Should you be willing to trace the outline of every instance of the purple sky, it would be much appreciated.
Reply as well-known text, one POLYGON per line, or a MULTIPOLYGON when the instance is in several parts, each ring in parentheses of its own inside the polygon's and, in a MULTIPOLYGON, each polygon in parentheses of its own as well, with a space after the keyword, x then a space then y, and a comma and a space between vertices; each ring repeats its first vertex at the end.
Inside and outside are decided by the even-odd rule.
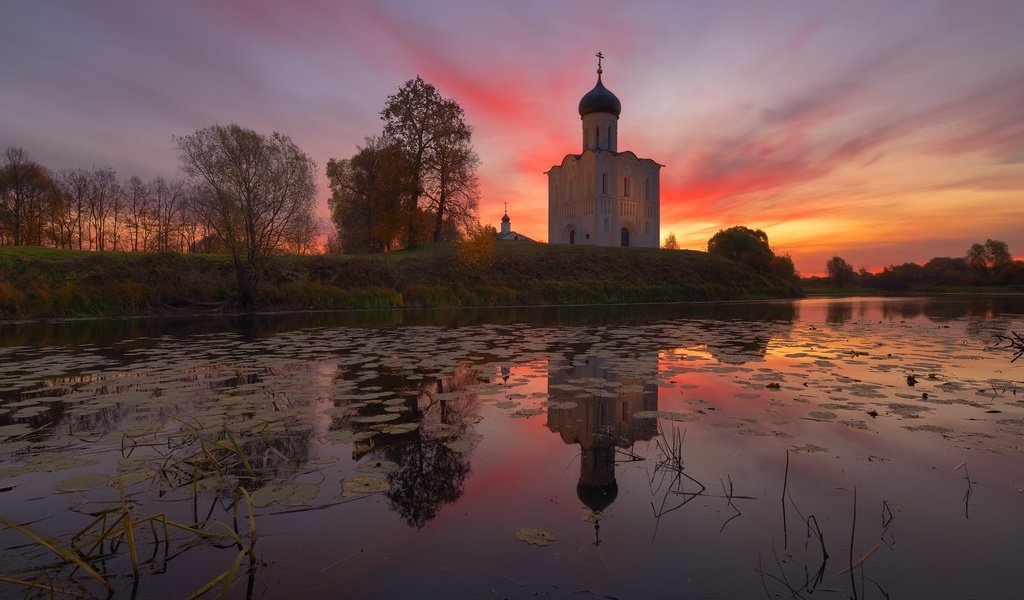
MULTIPOLYGON (((964 253, 970 244, 990 237, 1007 241, 1017 257, 1024 251, 1024 1, 858 1, 488 2, 132 2, 38 1, 7 2, 0 34, 0 146, 21 146, 50 169, 111 165, 123 177, 177 176, 178 164, 172 138, 215 123, 234 122, 257 131, 286 133, 323 168, 330 157, 348 158, 365 137, 379 132, 382 103, 406 80, 419 74, 465 106, 482 162, 481 221, 496 224, 507 201, 515 230, 543 240, 546 236, 546 169, 580 146, 577 100, 594 85, 595 52, 605 53, 605 83, 621 99, 620 147, 663 163, 662 237, 672 230, 686 248, 701 248, 716 230, 737 224, 765 229, 777 251, 790 253, 803 273, 822 272, 826 258, 839 253, 857 266, 873 267, 964 253)), ((321 213, 328 192, 321 174, 321 213)))

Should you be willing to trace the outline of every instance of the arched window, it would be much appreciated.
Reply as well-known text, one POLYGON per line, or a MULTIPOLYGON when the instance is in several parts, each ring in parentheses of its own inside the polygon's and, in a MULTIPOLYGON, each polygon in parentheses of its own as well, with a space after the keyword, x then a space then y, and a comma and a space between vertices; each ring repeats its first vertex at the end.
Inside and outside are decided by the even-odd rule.
POLYGON ((645 178, 644 192, 644 196, 645 200, 650 200, 650 180, 645 178))
POLYGON ((609 228, 609 220, 606 216, 604 219, 604 232, 608 232, 609 228))
POLYGON ((574 244, 575 242, 575 230, 571 230, 573 231, 570 231, 569 240, 569 244, 574 244))
POLYGON ((607 143, 610 150, 612 146, 612 137, 611 128, 609 125, 607 132, 607 143))
POLYGON ((626 197, 630 197, 631 193, 630 186, 630 179, 627 175, 624 179, 623 188, 625 198, 626 197))
POLYGON ((607 194, 607 172, 603 172, 602 175, 602 194, 607 194))
POLYGON ((624 227, 621 230, 621 246, 626 247, 630 246, 630 232, 628 228, 624 227))
POLYGON ((599 127, 595 127, 595 148, 600 148, 600 132, 599 127))

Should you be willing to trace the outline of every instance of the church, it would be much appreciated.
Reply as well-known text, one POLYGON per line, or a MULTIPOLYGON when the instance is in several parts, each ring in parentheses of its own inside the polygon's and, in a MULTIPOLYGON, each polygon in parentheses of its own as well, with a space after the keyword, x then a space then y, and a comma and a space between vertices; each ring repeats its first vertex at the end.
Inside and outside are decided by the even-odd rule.
POLYGON ((621 110, 620 100, 603 85, 601 61, 604 55, 598 53, 597 83, 579 102, 578 110, 582 121, 582 151, 578 154, 569 154, 548 171, 548 242, 555 243, 619 246, 660 247, 660 164, 650 159, 637 157, 632 151, 618 151, 618 121, 621 110))

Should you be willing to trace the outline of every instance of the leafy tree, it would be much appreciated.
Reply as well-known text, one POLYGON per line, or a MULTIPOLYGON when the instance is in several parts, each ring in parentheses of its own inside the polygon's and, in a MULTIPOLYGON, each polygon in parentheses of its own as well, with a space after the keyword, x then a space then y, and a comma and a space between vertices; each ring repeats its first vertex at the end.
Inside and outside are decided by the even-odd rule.
POLYGON ((432 239, 434 243, 446 241, 445 231, 467 232, 476 224, 479 192, 475 169, 480 162, 469 141, 469 129, 466 125, 467 137, 455 139, 446 144, 441 144, 430 157, 424 179, 424 194, 430 201, 429 209, 434 215, 432 239))
POLYGON ((667 237, 666 237, 662 246, 663 249, 678 250, 679 246, 676 237, 673 232, 670 232, 667 237))
POLYGON ((838 256, 834 256, 826 262, 827 273, 832 283, 836 286, 842 288, 854 278, 854 269, 850 263, 844 259, 838 256))
POLYGON ((887 267, 883 268, 882 272, 874 276, 874 281, 883 289, 894 291, 904 291, 909 289, 916 284, 921 283, 924 279, 924 267, 915 263, 906 263, 896 266, 891 265, 887 267))
POLYGON ((708 253, 721 256, 763 272, 769 272, 774 254, 769 246, 767 234, 761 230, 753 230, 743 226, 736 226, 717 232, 708 242, 708 253))
POLYGON ((966 258, 936 257, 930 260, 923 266, 925 278, 931 282, 942 284, 963 284, 967 282, 970 270, 966 258))
POLYGON ((966 259, 968 265, 972 270, 979 271, 987 269, 987 259, 985 246, 979 243, 975 243, 967 250, 966 259))
POLYGON ((799 274, 796 270, 794 262, 788 254, 786 255, 778 255, 773 257, 770 264, 770 269, 773 274, 784 280, 788 280, 792 284, 799 285, 799 274))
POLYGON ((268 136, 232 124, 226 126, 214 125, 176 139, 184 172, 199 186, 193 198, 193 206, 197 216, 208 229, 228 250, 232 257, 239 289, 239 303, 244 307, 252 307, 259 281, 269 256, 280 248, 295 221, 309 217, 313 209, 316 189, 314 178, 315 162, 287 137, 275 132, 268 136))
POLYGON ((8 147, 3 155, 4 164, 0 171, 0 240, 8 239, 11 245, 18 246, 33 242, 42 246, 43 219, 47 211, 49 202, 54 192, 54 184, 48 172, 45 168, 31 160, 22 148, 8 147))
POLYGON ((390 251, 399 240, 409 223, 404 204, 413 193, 411 185, 411 164, 399 146, 386 137, 366 138, 365 143, 352 158, 344 160, 330 159, 327 165, 327 174, 332 194, 328 202, 334 224, 339 233, 342 248, 345 253, 369 253, 390 251))
POLYGON ((1012 256, 1006 242, 991 239, 987 239, 984 246, 985 250, 985 260, 988 267, 996 271, 1008 265, 1012 262, 1012 256))
POLYGON ((463 108, 453 99, 443 98, 432 85, 417 77, 404 83, 396 94, 389 96, 381 113, 385 136, 395 141, 409 162, 411 192, 403 206, 407 225, 407 245, 414 245, 419 234, 420 204, 421 196, 425 195, 432 200, 435 217, 433 231, 434 242, 442 239, 442 227, 450 211, 454 214, 460 210, 472 213, 475 209, 476 185, 474 171, 479 162, 470 144, 472 130, 465 120, 463 108))

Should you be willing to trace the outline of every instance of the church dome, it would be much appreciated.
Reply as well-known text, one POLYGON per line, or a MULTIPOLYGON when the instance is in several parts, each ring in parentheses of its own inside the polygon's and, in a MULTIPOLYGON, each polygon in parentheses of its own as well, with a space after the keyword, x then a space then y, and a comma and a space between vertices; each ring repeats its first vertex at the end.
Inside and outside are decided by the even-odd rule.
POLYGON ((617 497, 618 490, 617 483, 613 481, 611 483, 603 485, 589 485, 582 482, 577 483, 577 495, 581 502, 593 511, 604 511, 614 502, 617 497))
POLYGON ((501 220, 502 223, 510 223, 510 218, 507 214, 507 211, 503 216, 501 220))
POLYGON ((621 112, 621 104, 619 100, 612 92, 605 88, 599 75, 598 80, 594 88, 585 95, 580 101, 578 109, 581 117, 597 112, 610 113, 618 117, 621 112))

